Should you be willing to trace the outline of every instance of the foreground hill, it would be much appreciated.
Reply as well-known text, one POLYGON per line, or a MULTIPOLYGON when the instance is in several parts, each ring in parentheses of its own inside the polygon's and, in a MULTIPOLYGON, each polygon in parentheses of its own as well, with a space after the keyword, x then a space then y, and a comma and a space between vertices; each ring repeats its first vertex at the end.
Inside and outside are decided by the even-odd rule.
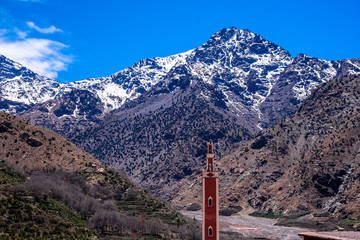
POLYGON ((134 235, 158 239, 172 239, 187 238, 190 234, 197 240, 196 225, 191 226, 176 212, 129 181, 125 176, 113 171, 57 133, 31 124, 24 120, 8 113, 0 112, 0 217, 0 239, 21 239, 25 238, 38 239, 58 238, 73 239, 88 239, 94 237, 107 238, 134 235))
POLYGON ((1 146, 0 153, 1 158, 13 166, 26 172, 30 172, 36 170, 56 170, 86 172, 86 171, 99 172, 104 171, 104 166, 95 158, 69 141, 69 140, 50 130, 31 124, 27 121, 13 115, 0 111, 0 142, 1 146))
MULTIPOLYGON (((340 218, 358 219, 360 215, 360 139, 360 76, 347 76, 321 85, 304 103, 292 118, 279 122, 267 130, 262 132, 253 140, 245 142, 235 151, 217 161, 218 168, 221 173, 220 186, 221 205, 223 209, 232 208, 240 206, 249 211, 259 210, 278 213, 288 214, 292 212, 315 213, 321 216, 332 216, 340 218)), ((173 203, 181 206, 193 200, 199 204, 201 198, 201 191, 199 178, 196 173, 181 182, 173 203)))

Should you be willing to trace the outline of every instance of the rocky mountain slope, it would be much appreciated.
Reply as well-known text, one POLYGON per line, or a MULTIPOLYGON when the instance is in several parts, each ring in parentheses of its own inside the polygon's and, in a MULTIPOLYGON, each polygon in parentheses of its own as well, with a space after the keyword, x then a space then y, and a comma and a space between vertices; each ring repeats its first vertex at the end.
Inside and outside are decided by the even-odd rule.
POLYGON ((66 238, 87 239, 97 237, 101 239, 107 239, 122 236, 128 237, 135 234, 140 237, 155 239, 184 239, 191 235, 197 239, 197 225, 191 225, 179 214, 160 201, 130 182, 126 177, 112 170, 62 136, 50 130, 29 123, 19 117, 0 111, 0 238, 8 239, 23 238, 66 238))
POLYGON ((218 154, 222 156, 238 146, 244 140, 256 135, 260 130, 294 113, 298 107, 318 85, 337 77, 360 72, 360 59, 336 61, 321 60, 301 54, 294 58, 285 50, 279 46, 248 30, 240 30, 233 27, 216 32, 206 43, 188 52, 164 58, 145 59, 130 67, 108 77, 87 80, 60 85, 53 99, 34 105, 21 115, 33 123, 47 127, 63 134, 107 164, 117 168, 125 168, 134 179, 157 194, 167 199, 172 199, 171 192, 184 177, 199 170, 203 160, 201 155, 205 142, 211 139, 218 145, 218 154))
MULTIPOLYGON (((247 30, 239 30, 233 28, 215 33, 207 43, 194 50, 187 53, 186 64, 175 65, 161 80, 137 98, 127 102, 121 107, 84 130, 82 126, 69 136, 80 146, 93 154, 107 164, 115 168, 124 168, 133 179, 157 195, 169 200, 173 197, 172 192, 184 177, 200 170, 203 163, 202 153, 204 144, 211 139, 218 144, 218 154, 222 156, 238 146, 240 142, 254 136, 263 127, 269 126, 274 122, 294 113, 299 105, 317 85, 343 74, 357 72, 359 60, 335 61, 331 62, 300 55, 293 60, 289 54, 280 47, 247 30)), ((61 131, 47 121, 48 112, 41 117, 34 114, 27 115, 32 121, 61 131)), ((71 129, 67 124, 61 124, 60 127, 71 129)))
POLYGON ((67 139, 56 133, 50 130, 31 124, 27 121, 13 115, 0 111, 0 145, 1 143, 0 155, 2 160, 22 171, 29 172, 36 170, 52 170, 54 169, 68 171, 77 171, 81 172, 86 171, 104 171, 104 165, 92 156, 72 143, 67 139))
MULTIPOLYGON (((327 213, 343 218, 357 219, 360 215, 360 128, 360 76, 347 76, 321 85, 302 105, 298 111, 292 118, 279 122, 260 134, 254 139, 243 143, 237 150, 217 161, 218 168, 221 174, 220 181, 220 192, 222 208, 224 209, 241 206, 245 209, 259 210, 288 213, 292 211, 309 212, 321 214, 327 213)), ((201 199, 201 182, 197 173, 181 181, 176 192, 173 203, 181 205, 194 201, 199 203, 201 199)))
MULTIPOLYGON (((247 124, 251 121, 256 121, 256 115, 248 111, 249 114, 239 117, 228 111, 228 107, 223 101, 221 93, 209 85, 203 83, 201 79, 184 77, 175 81, 171 78, 164 84, 156 85, 152 91, 145 93, 138 99, 113 112, 110 116, 96 126, 88 128, 86 132, 79 133, 73 137, 74 141, 84 149, 88 149, 96 156, 100 157, 106 164, 115 168, 123 168, 137 181, 150 190, 163 198, 169 198, 173 189, 180 179, 200 169, 203 152, 203 146, 209 138, 217 142, 222 152, 226 153, 242 140, 247 139, 256 132, 256 127, 249 128, 247 124), (165 95, 164 91, 169 91, 165 95)), ((186 72, 185 67, 176 70, 186 72)))

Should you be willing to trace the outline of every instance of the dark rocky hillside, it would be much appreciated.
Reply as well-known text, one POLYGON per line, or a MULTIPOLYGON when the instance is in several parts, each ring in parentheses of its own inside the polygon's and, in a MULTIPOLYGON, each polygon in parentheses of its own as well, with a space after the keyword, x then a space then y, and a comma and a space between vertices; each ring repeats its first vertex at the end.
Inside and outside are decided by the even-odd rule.
POLYGON ((199 172, 202 163, 204 143, 211 139, 219 145, 218 152, 223 154, 229 153, 232 148, 238 146, 239 142, 252 136, 257 130, 246 127, 245 123, 252 121, 257 117, 250 113, 239 118, 229 112, 223 95, 213 87, 205 84, 201 80, 186 76, 176 81, 171 78, 167 82, 156 85, 153 90, 145 94, 136 101, 130 102, 110 116, 97 126, 91 128, 75 137, 75 142, 83 148, 92 153, 106 164, 115 168, 123 168, 137 181, 160 197, 170 199, 172 194, 172 190, 181 179, 195 172, 199 172))
POLYGON ((26 114, 26 118, 32 123, 37 125, 42 126, 64 135, 71 139, 76 133, 93 125, 101 120, 104 109, 104 106, 99 97, 91 91, 74 89, 74 90, 67 92, 60 96, 57 96, 54 100, 50 100, 43 103, 40 103, 31 108, 26 114))
POLYGON ((23 119, 0 111, 0 239, 47 239, 51 238, 74 239, 88 239, 96 236, 103 239, 121 236, 131 236, 135 234, 139 237, 155 239, 182 239, 192 237, 198 240, 198 226, 185 221, 181 215, 128 180, 125 174, 116 172, 101 163, 92 156, 76 146, 67 139, 56 133, 29 123, 23 119))
MULTIPOLYGON (((221 204, 223 209, 241 206, 247 211, 262 210, 260 211, 288 214, 295 213, 315 213, 319 216, 328 216, 352 219, 350 222, 356 223, 360 215, 360 151, 360 76, 347 76, 321 85, 301 106, 297 113, 291 118, 277 123, 267 130, 260 133, 255 139, 245 142, 236 151, 218 160, 218 165, 221 176, 220 180, 221 204)), ((177 192, 177 196, 172 203, 182 205, 195 201, 200 202, 201 187, 196 173, 191 176, 182 180, 181 185, 177 192)))

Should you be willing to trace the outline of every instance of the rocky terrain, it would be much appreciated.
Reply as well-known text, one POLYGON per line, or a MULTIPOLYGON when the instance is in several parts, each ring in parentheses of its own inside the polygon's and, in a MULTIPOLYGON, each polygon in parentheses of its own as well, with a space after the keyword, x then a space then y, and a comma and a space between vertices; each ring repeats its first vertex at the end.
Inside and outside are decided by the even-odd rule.
POLYGON ((194 173, 198 174, 202 168, 204 146, 207 141, 212 140, 217 144, 217 152, 220 157, 238 147, 241 142, 255 136, 262 127, 267 127, 276 121, 294 113, 301 102, 305 100, 316 86, 337 76, 358 71, 359 60, 327 61, 309 57, 302 54, 298 56, 290 63, 292 57, 283 49, 246 30, 229 29, 215 33, 208 42, 192 52, 193 58, 189 55, 187 64, 176 66, 150 89, 134 100, 126 102, 122 107, 113 111, 96 124, 83 131, 78 131, 70 137, 80 146, 93 154, 106 164, 115 168, 124 168, 133 179, 160 197, 171 201, 173 190, 183 178, 194 173), (214 66, 208 69, 205 64, 214 66), (255 51, 255 46, 262 49, 255 51))
MULTIPOLYGON (((253 217, 246 215, 235 215, 233 216, 220 216, 220 224, 221 232, 227 232, 231 236, 230 239, 239 239, 248 240, 252 239, 275 240, 301 240, 304 239, 297 234, 308 231, 312 231, 305 228, 290 227, 280 226, 276 225, 277 221, 274 219, 259 218, 253 217)), ((189 217, 202 221, 202 217, 201 212, 187 211, 181 213, 189 217)))
MULTIPOLYGON (((14 111, 11 106, 22 105, 16 111, 29 121, 54 130, 64 135, 108 165, 117 169, 124 168, 133 179, 159 196, 169 201, 179 204, 185 202, 179 199, 183 196, 179 189, 179 198, 173 193, 183 182, 187 186, 194 186, 194 177, 199 175, 203 161, 204 144, 212 139, 217 146, 217 156, 221 157, 242 146, 244 140, 249 140, 278 121, 291 116, 319 85, 345 75, 358 74, 360 70, 360 59, 333 61, 322 60, 301 54, 294 58, 283 48, 248 30, 240 30, 233 27, 213 34, 207 42, 197 48, 187 52, 163 58, 145 59, 124 70, 107 77, 91 79, 65 84, 54 84, 50 80, 42 79, 51 85, 40 89, 48 98, 27 98, 34 89, 26 88, 11 92, 13 82, 24 81, 26 74, 18 70, 21 66, 3 57, 2 62, 1 95, 5 102, 3 110, 14 111), (27 101, 31 104, 21 104, 27 101)), ((251 201, 249 206, 261 209, 275 209, 265 204, 268 198, 259 193, 259 186, 255 186, 255 190, 247 188, 253 184, 248 182, 245 192, 251 201)), ((274 179, 282 178, 291 166, 292 160, 279 165, 274 174, 274 179)), ((290 152, 276 148, 269 150, 269 154, 284 160, 290 152)), ((258 165, 251 165, 249 160, 246 166, 262 179, 256 169, 258 165)), ((249 144, 249 159, 257 149, 253 149, 249 144)), ((260 140, 260 147, 262 142, 271 142, 265 135, 260 140)), ((299 155, 293 155, 301 160, 305 147, 299 155)), ((303 133, 306 129, 298 128, 299 132, 303 133)), ((263 166, 267 168, 268 158, 263 166)), ((295 139, 293 144, 301 144, 295 139)), ((192 191, 190 187, 183 192, 192 191)))
POLYGON ((5 161, 12 166, 24 172, 30 172, 36 170, 52 170, 77 171, 81 172, 88 171, 104 171, 104 165, 92 156, 72 143, 67 139, 56 133, 50 130, 31 124, 27 121, 8 113, 0 112, 0 141, 1 146, 0 153, 1 159, 5 161))
POLYGON ((87 131, 76 135, 73 138, 76 144, 91 151, 94 155, 100 158, 108 165, 115 168, 123 168, 136 180, 144 186, 163 198, 169 198, 173 189, 181 178, 198 171, 201 167, 203 154, 203 148, 209 139, 216 141, 222 152, 226 153, 242 140, 247 139, 256 132, 255 126, 250 130, 244 122, 255 121, 256 116, 250 114, 237 118, 227 111, 227 107, 221 99, 222 95, 198 79, 189 79, 185 78, 178 80, 175 84, 171 81, 167 83, 166 88, 175 88, 170 94, 164 94, 155 89, 116 111, 98 125, 87 129, 87 131), (200 91, 207 95, 213 95, 212 98, 201 97, 200 91), (217 93, 221 96, 213 96, 217 93))
MULTIPOLYGON (((18 113, 29 110, 22 115, 32 122, 54 130, 66 136, 71 137, 72 133, 94 124, 105 115, 113 110, 121 108, 127 102, 134 100, 156 88, 164 94, 171 93, 174 89, 159 89, 170 81, 174 84, 180 79, 199 79, 206 84, 212 86, 216 91, 215 95, 228 107, 228 111, 238 116, 250 113, 257 118, 249 124, 249 128, 257 126, 258 130, 268 127, 275 122, 294 113, 301 102, 308 97, 312 90, 322 83, 341 76, 360 72, 360 63, 358 59, 337 61, 328 61, 310 57, 302 54, 294 58, 285 50, 275 44, 248 30, 240 30, 233 27, 228 29, 224 29, 212 35, 208 42, 187 52, 163 58, 144 59, 130 67, 107 77, 89 79, 63 84, 55 84, 48 79, 43 79, 44 83, 39 85, 38 90, 48 98, 34 97, 27 97, 34 95, 31 87, 14 87, 14 81, 16 86, 22 86, 21 80, 29 81, 25 74, 19 73, 16 69, 20 67, 15 62, 11 71, 11 64, 6 64, 6 71, 13 75, 5 74, 3 83, 4 89, 0 91, 5 102, 12 101, 11 105, 4 105, 3 109, 14 112, 11 106, 18 104, 24 106, 18 113), (81 94, 87 97, 88 101, 82 100, 81 94), (18 97, 18 92, 25 93, 18 97), (95 111, 90 110, 95 106, 95 111), (30 109, 34 104, 38 104, 30 109)), ((5 63, 12 61, 4 59, 5 63)))
MULTIPOLYGON (((313 212, 321 216, 334 216, 341 219, 345 218, 352 219, 354 225, 358 221, 360 205, 360 174, 359 170, 360 158, 359 152, 360 146, 359 136, 360 130, 360 76, 348 76, 323 84, 312 93, 292 118, 280 121, 268 129, 261 132, 255 139, 245 142, 236 150, 230 154, 218 159, 217 166, 221 174, 220 183, 221 209, 229 209, 240 206, 247 211, 261 210, 265 212, 287 214, 296 214, 305 215, 313 212)), ((182 180, 173 203, 181 205, 195 201, 200 204, 201 196, 200 180, 198 173, 182 180)))
POLYGON ((11 114, 0 112, 0 239, 46 239, 50 238, 79 239, 87 239, 97 237, 101 239, 108 239, 121 236, 128 237, 135 234, 140 237, 156 239, 174 239, 187 238, 190 234, 196 239, 197 226, 185 221, 183 217, 165 204, 152 196, 128 180, 126 174, 113 171, 92 156, 76 146, 67 139, 52 131, 29 123, 25 120, 11 114))

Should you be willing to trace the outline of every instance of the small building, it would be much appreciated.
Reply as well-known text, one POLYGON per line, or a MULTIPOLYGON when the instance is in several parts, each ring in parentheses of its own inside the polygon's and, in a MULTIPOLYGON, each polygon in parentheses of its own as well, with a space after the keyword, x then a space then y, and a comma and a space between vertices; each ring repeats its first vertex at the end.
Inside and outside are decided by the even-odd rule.
POLYGON ((340 231, 336 232, 308 232, 300 233, 297 235, 304 237, 304 240, 360 240, 360 232, 353 232, 343 231, 340 231))

